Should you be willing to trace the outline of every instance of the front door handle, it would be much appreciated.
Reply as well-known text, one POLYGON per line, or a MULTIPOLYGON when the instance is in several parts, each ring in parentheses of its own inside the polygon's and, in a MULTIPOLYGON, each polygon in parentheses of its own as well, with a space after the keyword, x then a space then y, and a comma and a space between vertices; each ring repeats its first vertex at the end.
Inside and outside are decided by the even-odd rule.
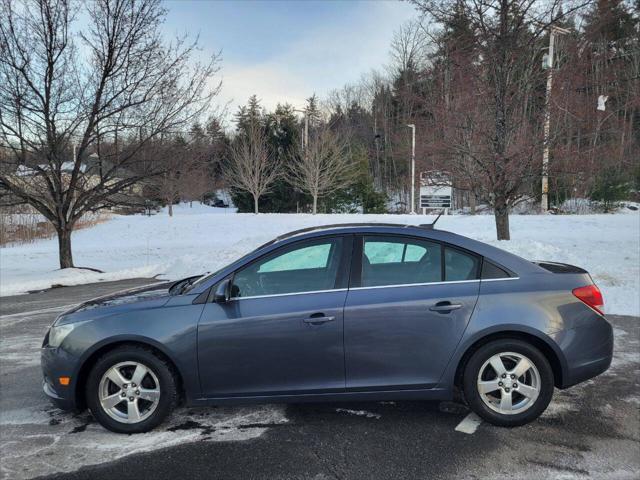
POLYGON ((448 313, 452 311, 457 309, 462 308, 463 304, 455 304, 448 301, 443 301, 437 303, 429 308, 430 311, 441 313, 448 313))
POLYGON ((320 325, 326 323, 331 322, 335 320, 335 316, 311 316, 311 317, 304 319, 303 322, 307 324, 314 325, 320 325))

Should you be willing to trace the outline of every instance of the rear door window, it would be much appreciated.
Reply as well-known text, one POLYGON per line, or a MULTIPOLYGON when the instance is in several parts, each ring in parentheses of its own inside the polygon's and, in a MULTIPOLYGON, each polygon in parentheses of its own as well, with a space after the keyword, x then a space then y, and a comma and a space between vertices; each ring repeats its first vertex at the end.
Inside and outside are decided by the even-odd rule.
POLYGON ((442 281, 441 254, 441 246, 436 243, 415 239, 380 236, 365 236, 363 247, 361 287, 428 283, 442 281))
POLYGON ((446 247, 444 249, 445 275, 445 281, 455 281, 474 280, 478 278, 479 268, 479 257, 454 248, 446 247))

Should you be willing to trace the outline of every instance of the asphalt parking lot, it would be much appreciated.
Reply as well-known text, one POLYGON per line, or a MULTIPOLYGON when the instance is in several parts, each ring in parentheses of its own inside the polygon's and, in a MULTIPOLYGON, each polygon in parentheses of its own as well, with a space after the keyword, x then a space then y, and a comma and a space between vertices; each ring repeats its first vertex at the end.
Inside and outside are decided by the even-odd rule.
POLYGON ((56 289, 32 295, 0 298, 0 478, 16 480, 39 477, 84 479, 199 478, 354 479, 400 478, 525 479, 623 479, 640 477, 640 318, 610 316, 616 335, 615 357, 611 369, 600 377, 566 391, 557 390, 548 411, 535 423, 515 429, 501 429, 477 421, 462 404, 446 402, 402 402, 278 405, 197 409, 180 408, 165 425, 147 434, 126 436, 109 433, 94 422, 89 413, 69 414, 52 407, 42 392, 38 350, 47 327, 63 308, 86 299, 148 282, 142 279, 56 289))

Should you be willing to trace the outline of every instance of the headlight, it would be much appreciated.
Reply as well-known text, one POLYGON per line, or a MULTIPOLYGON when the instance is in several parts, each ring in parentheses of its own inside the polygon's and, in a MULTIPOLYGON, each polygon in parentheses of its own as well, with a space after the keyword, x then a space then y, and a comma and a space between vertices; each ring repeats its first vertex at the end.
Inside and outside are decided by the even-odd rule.
POLYGON ((49 332, 49 346, 54 348, 59 347, 65 338, 78 326, 86 322, 82 322, 78 323, 73 323, 61 325, 56 325, 52 326, 49 332))

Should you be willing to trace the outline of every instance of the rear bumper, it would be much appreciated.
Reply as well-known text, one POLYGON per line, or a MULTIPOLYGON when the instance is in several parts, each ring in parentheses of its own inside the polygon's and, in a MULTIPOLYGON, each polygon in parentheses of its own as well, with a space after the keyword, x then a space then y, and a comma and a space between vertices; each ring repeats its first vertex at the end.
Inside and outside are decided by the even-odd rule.
POLYGON ((586 325, 557 333, 552 336, 564 354, 566 363, 560 388, 567 388, 592 378, 606 371, 611 364, 613 353, 613 328, 603 317, 600 317, 586 325))

